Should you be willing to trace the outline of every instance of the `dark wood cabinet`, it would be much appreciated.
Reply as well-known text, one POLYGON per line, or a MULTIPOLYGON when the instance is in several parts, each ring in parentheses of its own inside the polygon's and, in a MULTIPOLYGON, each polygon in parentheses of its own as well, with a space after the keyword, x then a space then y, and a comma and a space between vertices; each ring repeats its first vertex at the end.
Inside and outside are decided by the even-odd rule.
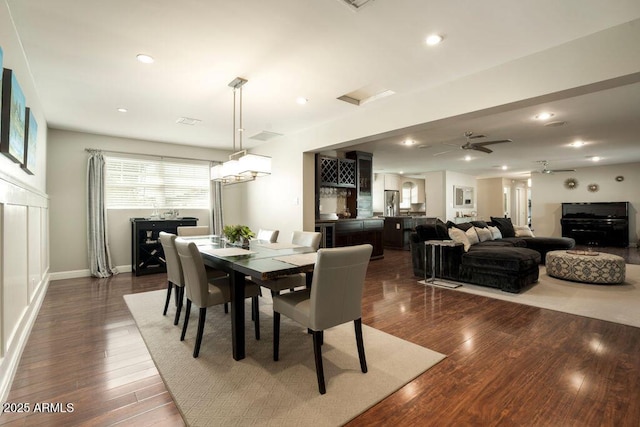
POLYGON ((346 157, 355 161, 356 173, 356 192, 347 198, 347 207, 351 213, 355 213, 357 218, 369 218, 373 216, 372 190, 373 176, 373 158, 372 154, 358 151, 346 152, 346 157))
POLYGON ((384 247, 399 249, 410 250, 410 234, 414 231, 416 226, 427 223, 427 217, 386 217, 384 220, 384 226, 383 241, 384 247))
POLYGON ((331 187, 356 188, 356 164, 355 160, 338 158, 321 155, 317 155, 317 177, 316 182, 322 187, 331 187))
POLYGON ((341 220, 335 222, 335 237, 334 241, 335 247, 339 247, 350 246, 368 243, 373 246, 372 259, 382 258, 384 256, 383 235, 384 222, 383 219, 367 219, 363 220, 341 220))
POLYGON ((186 218, 171 220, 152 220, 145 218, 131 218, 131 256, 132 270, 136 276, 157 273, 166 272, 166 263, 163 250, 159 238, 160 231, 177 234, 177 226, 196 226, 198 219, 188 217, 186 218))

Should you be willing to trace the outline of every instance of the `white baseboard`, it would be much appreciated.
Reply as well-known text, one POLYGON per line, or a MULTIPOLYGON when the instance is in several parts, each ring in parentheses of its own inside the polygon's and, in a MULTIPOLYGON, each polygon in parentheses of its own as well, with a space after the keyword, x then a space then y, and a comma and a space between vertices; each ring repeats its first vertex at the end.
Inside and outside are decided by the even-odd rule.
POLYGON ((50 277, 48 273, 44 277, 44 282, 38 287, 31 304, 27 308, 21 320, 9 347, 6 351, 5 357, 0 360, 0 402, 6 402, 9 392, 19 364, 22 353, 25 347, 47 291, 50 281, 50 277))
MULTIPOLYGON (((60 272, 50 273, 50 280, 58 280, 78 278, 91 276, 89 268, 82 270, 76 270, 60 272)), ((121 266, 116 266, 117 272, 122 273, 131 272, 132 270, 131 265, 123 265, 121 266)))

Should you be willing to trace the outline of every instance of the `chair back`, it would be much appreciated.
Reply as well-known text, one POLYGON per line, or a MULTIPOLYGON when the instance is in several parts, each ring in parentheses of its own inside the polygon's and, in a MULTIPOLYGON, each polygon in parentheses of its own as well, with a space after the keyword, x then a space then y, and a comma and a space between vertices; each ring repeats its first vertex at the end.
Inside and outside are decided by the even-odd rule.
POLYGON ((322 234, 317 232, 294 231, 292 235, 291 243, 303 246, 311 247, 317 251, 320 245, 322 234))
POLYGON ((159 234, 159 238, 162 246, 166 263, 167 273, 167 280, 177 286, 184 287, 184 279, 182 267, 175 245, 176 235, 174 234, 168 233, 161 231, 159 234))
POLYGON ((202 257, 195 243, 178 238, 175 241, 175 246, 182 266, 184 277, 185 287, 187 298, 200 307, 205 307, 208 300, 208 280, 206 271, 202 257))
POLYGON ((257 234, 256 239, 269 242, 269 243, 273 243, 277 242, 277 239, 279 234, 279 230, 274 230, 260 229, 257 234))
POLYGON ((369 244, 363 245, 323 249, 318 250, 311 288, 309 320, 311 329, 316 330, 324 330, 351 321, 361 318, 362 308, 362 296, 366 273, 373 247, 369 244))
POLYGON ((209 235, 209 226, 178 226, 177 229, 177 236, 190 236, 209 235))

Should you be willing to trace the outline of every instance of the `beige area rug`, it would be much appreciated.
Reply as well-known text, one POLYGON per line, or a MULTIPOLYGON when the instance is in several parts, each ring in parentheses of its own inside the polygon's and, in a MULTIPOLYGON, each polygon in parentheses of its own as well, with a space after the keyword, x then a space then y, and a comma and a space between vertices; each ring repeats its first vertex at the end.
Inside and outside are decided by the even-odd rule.
POLYGON ((192 354, 197 325, 197 309, 192 309, 188 333, 184 342, 179 341, 181 326, 173 326, 175 308, 172 303, 166 317, 161 313, 167 291, 153 291, 124 297, 157 367, 185 420, 190 426, 247 425, 286 426, 312 425, 317 426, 334 426, 344 424, 418 376, 444 358, 443 355, 363 325, 363 333, 369 373, 363 374, 360 370, 352 322, 325 331, 323 355, 327 392, 324 396, 318 393, 311 337, 304 328, 282 316, 280 344, 280 361, 274 362, 272 356, 272 308, 270 295, 261 298, 261 341, 255 341, 253 334, 253 325, 247 313, 246 358, 241 361, 234 361, 231 355, 230 314, 224 314, 222 307, 208 308, 207 322, 199 358, 193 359, 192 354))
POLYGON ((520 294, 513 294, 491 288, 464 283, 455 290, 484 296, 568 313, 638 327, 640 327, 640 265, 626 264, 626 279, 624 283, 619 285, 604 285, 581 283, 562 280, 548 276, 544 266, 540 267, 539 282, 520 294))

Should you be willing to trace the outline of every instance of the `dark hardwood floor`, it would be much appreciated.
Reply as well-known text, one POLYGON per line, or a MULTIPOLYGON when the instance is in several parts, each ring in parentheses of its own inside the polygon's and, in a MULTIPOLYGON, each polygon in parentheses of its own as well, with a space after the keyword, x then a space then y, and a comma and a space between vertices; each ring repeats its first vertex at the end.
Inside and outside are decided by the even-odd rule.
MULTIPOLYGON (((385 259, 370 262, 363 304, 363 323, 447 355, 446 359, 349 423, 350 426, 372 425, 495 426, 640 426, 640 329, 598 320, 481 297, 452 290, 421 286, 412 274, 409 252, 385 250, 385 259)), ((52 281, 23 355, 7 402, 34 404, 38 402, 73 403, 73 412, 53 413, 3 414, 0 419, 2 426, 143 425, 180 426, 184 424, 151 359, 122 297, 126 294, 166 288, 163 274, 137 277, 127 273, 108 279, 85 278, 52 281)), ((608 250, 622 255, 631 263, 640 263, 638 249, 608 250)))

